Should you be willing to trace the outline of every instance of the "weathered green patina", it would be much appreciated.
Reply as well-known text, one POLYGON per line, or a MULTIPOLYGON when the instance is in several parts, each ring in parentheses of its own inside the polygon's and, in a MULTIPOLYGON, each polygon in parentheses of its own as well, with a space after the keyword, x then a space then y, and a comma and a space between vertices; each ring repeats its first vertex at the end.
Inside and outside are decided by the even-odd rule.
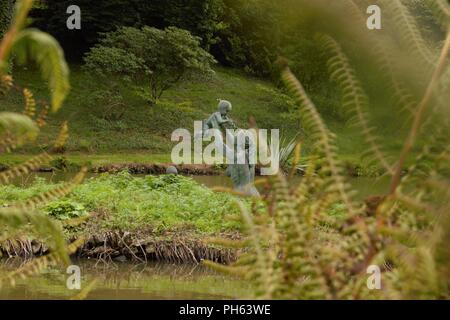
POLYGON ((233 141, 234 143, 233 149, 235 152, 229 153, 230 146, 226 144, 222 141, 218 142, 223 150, 223 154, 230 158, 229 154, 232 154, 233 159, 227 159, 229 164, 226 172, 233 182, 234 188, 238 191, 254 196, 259 196, 259 193, 254 185, 255 173, 255 164, 252 164, 250 160, 250 152, 251 148, 256 142, 245 135, 244 131, 238 128, 232 119, 229 115, 232 109, 232 104, 228 101, 224 100, 220 100, 218 107, 218 111, 210 116, 208 120, 204 121, 203 128, 204 135, 209 129, 217 129, 222 132, 222 136, 226 136, 226 141, 233 141), (240 137, 245 139, 245 147, 240 146, 238 142, 240 137), (237 158, 245 159, 244 163, 239 162, 237 158))

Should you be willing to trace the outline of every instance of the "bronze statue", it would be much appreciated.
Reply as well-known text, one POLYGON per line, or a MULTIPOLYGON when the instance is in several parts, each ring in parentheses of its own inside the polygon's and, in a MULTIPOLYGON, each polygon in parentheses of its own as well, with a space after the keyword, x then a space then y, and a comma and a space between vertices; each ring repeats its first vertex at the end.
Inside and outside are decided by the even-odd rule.
POLYGON ((228 141, 234 141, 233 151, 234 149, 235 151, 232 159, 227 159, 229 164, 226 171, 227 176, 229 176, 233 182, 235 190, 254 196, 259 196, 259 193, 254 185, 255 173, 255 164, 251 163, 250 151, 252 146, 254 146, 256 142, 251 139, 247 136, 239 138, 245 138, 245 145, 243 148, 237 143, 239 135, 244 134, 244 131, 238 128, 229 115, 232 109, 232 104, 228 101, 224 100, 220 100, 218 107, 218 111, 211 115, 208 120, 204 121, 203 126, 203 134, 206 134, 209 129, 216 129, 222 131, 222 141, 216 142, 223 151, 223 155, 230 157, 228 152, 230 147, 224 141, 223 136, 225 136, 228 141), (244 163, 239 163, 238 159, 245 159, 244 163))

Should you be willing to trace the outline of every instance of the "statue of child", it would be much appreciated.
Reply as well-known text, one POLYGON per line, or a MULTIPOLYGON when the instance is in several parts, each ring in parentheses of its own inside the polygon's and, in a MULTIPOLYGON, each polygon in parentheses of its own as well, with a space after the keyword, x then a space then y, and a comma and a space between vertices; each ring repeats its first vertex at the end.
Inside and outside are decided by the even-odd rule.
POLYGON ((203 132, 205 132, 209 129, 217 129, 221 130, 232 129, 237 129, 237 127, 233 121, 228 115, 232 109, 232 104, 228 101, 224 100, 220 100, 218 107, 218 111, 211 115, 209 119, 204 122, 203 128, 203 132))

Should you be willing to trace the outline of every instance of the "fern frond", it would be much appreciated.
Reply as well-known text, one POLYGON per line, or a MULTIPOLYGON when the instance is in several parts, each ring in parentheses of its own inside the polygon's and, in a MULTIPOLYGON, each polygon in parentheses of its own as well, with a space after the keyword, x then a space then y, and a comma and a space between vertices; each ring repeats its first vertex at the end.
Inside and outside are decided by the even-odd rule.
POLYGON ((15 12, 13 22, 2 39, 0 43, 0 74, 7 70, 8 64, 8 59, 15 40, 18 33, 25 25, 28 14, 31 9, 33 4, 33 0, 18 0, 16 4, 15 12))
POLYGON ((89 294, 93 289, 95 286, 97 282, 97 279, 93 279, 95 280, 90 281, 78 294, 70 298, 70 300, 76 300, 74 301, 81 300, 85 300, 89 294))
POLYGON ((7 184, 13 179, 22 176, 39 168, 42 164, 47 163, 52 160, 52 156, 47 153, 43 153, 35 157, 20 165, 11 168, 3 172, 0 172, 0 184, 7 184))
POLYGON ((417 53, 428 66, 433 67, 436 65, 437 55, 433 53, 427 45, 422 36, 415 20, 409 11, 407 7, 403 4, 401 0, 384 0, 383 3, 392 17, 393 22, 396 26, 402 39, 405 43, 408 49, 410 49, 412 53, 417 53))
POLYGON ((301 109, 300 112, 305 126, 309 129, 312 139, 315 143, 315 147, 318 151, 317 155, 322 155, 325 159, 327 165, 331 176, 332 184, 332 189, 337 192, 347 208, 350 215, 355 215, 357 210, 356 210, 352 201, 347 193, 347 189, 348 185, 345 183, 342 172, 342 168, 339 163, 336 156, 336 149, 334 143, 334 136, 328 129, 317 111, 315 106, 306 93, 303 87, 287 66, 286 66, 282 72, 282 80, 294 96, 299 104, 301 109))
POLYGON ((0 96, 3 95, 5 95, 7 91, 9 91, 13 86, 13 78, 9 75, 0 75, 0 96))
MULTIPOLYGON (((9 112, 0 112, 0 136, 1 140, 9 138, 14 147, 19 146, 29 141, 33 141, 37 137, 39 130, 35 123, 27 116, 9 112)), ((6 143, 3 140, 2 143, 6 143)))
POLYGON ((61 126, 58 136, 53 146, 54 150, 58 151, 63 149, 69 137, 69 129, 67 121, 65 121, 61 126))
POLYGON ((83 168, 69 183, 66 183, 54 189, 44 193, 36 196, 24 202, 15 203, 10 207, 16 208, 29 209, 33 209, 46 204, 53 200, 63 197, 70 193, 74 188, 82 182, 87 172, 87 168, 83 168))
POLYGON ((10 207, 0 209, 0 224, 3 228, 7 228, 9 230, 15 230, 20 229, 29 224, 33 227, 35 234, 42 237, 48 241, 55 254, 61 261, 68 262, 68 256, 66 250, 66 246, 61 227, 57 224, 48 216, 32 210, 26 210, 19 208, 10 207))
POLYGON ((63 266, 67 266, 69 262, 68 256, 74 254, 85 242, 85 238, 81 238, 76 240, 70 244, 64 249, 65 254, 62 258, 57 252, 52 252, 44 256, 36 258, 14 271, 7 274, 3 277, 0 277, 0 288, 2 283, 5 280, 9 281, 12 286, 15 286, 15 282, 17 278, 25 279, 36 275, 40 273, 49 266, 62 264, 63 266))
POLYGON ((325 46, 326 50, 330 52, 332 57, 328 61, 328 66, 331 75, 331 79, 335 80, 339 85, 343 93, 343 107, 348 108, 348 112, 356 116, 356 123, 361 129, 370 150, 387 171, 392 174, 393 170, 380 148, 376 138, 373 133, 374 129, 369 124, 367 119, 366 110, 368 107, 368 99, 356 75, 340 45, 331 37, 327 35, 321 35, 319 39, 325 46))
POLYGON ((76 227, 81 225, 87 222, 91 217, 90 215, 86 215, 88 216, 77 218, 75 218, 67 220, 61 221, 61 223, 64 228, 69 227, 76 227))
POLYGON ((353 0, 344 1, 345 9, 345 14, 347 17, 347 11, 353 22, 349 26, 352 32, 351 36, 357 38, 357 41, 362 43, 362 47, 366 49, 365 54, 369 56, 376 62, 384 81, 386 89, 393 92, 393 101, 397 111, 412 113, 417 103, 416 99, 412 93, 417 90, 414 88, 408 88, 402 80, 404 79, 406 72, 410 72, 411 76, 417 71, 412 68, 403 69, 398 67, 404 59, 404 55, 395 45, 395 41, 388 36, 381 33, 368 32, 365 26, 366 22, 365 10, 370 3, 359 3, 363 10, 356 5, 353 0))
MULTIPOLYGON (((309 224, 308 213, 304 209, 298 213, 295 201, 289 191, 288 185, 284 176, 280 174, 274 178, 273 189, 275 208, 275 216, 277 228, 280 234, 278 238, 281 242, 279 246, 281 250, 280 255, 280 270, 283 279, 281 291, 284 298, 307 297, 309 292, 319 293, 321 288, 323 289, 327 287, 321 275, 321 271, 314 256, 314 254, 310 249, 309 243, 312 239, 312 229, 309 224), (304 278, 308 280, 298 282, 298 278, 304 278), (283 286, 290 289, 283 291, 283 286), (296 282, 295 288, 290 287, 296 282)), ((328 295, 326 291, 319 296, 315 295, 314 298, 324 298, 328 295)))
POLYGON ((60 261, 58 257, 53 254, 51 254, 44 256, 34 259, 23 266, 14 271, 7 274, 3 277, 0 278, 0 288, 3 281, 9 281, 11 286, 15 286, 16 282, 16 279, 20 278, 21 279, 26 279, 41 273, 44 269, 51 265, 57 265, 60 261))
POLYGON ((25 100, 25 104, 24 115, 28 116, 29 118, 33 119, 36 114, 36 102, 32 93, 30 90, 25 88, 23 91, 23 95, 25 100))
POLYGON ((53 111, 57 111, 62 104, 70 88, 69 81, 69 70, 62 50, 57 41, 49 35, 38 30, 32 29, 27 29, 18 33, 14 46, 14 52, 17 58, 18 64, 25 64, 29 61, 35 61, 41 69, 42 76, 49 84, 52 96, 52 107, 53 111))
POLYGON ((41 128, 45 126, 46 124, 48 114, 50 109, 48 105, 45 105, 42 109, 37 119, 36 118, 36 123, 39 128, 41 128))
POLYGON ((415 210, 428 213, 433 213, 437 215, 439 213, 439 209, 427 203, 423 203, 420 199, 414 198, 412 198, 398 190, 397 189, 396 195, 395 193, 394 199, 401 201, 404 205, 413 210, 415 210))
POLYGON ((443 27, 447 28, 446 29, 450 27, 450 6, 446 0, 426 0, 427 3, 430 7, 443 27))

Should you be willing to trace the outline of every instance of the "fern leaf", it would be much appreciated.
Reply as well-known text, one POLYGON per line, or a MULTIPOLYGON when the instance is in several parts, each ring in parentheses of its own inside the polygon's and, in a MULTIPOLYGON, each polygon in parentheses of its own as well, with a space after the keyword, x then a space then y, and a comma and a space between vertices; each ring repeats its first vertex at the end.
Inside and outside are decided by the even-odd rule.
POLYGON ((34 259, 23 266, 14 271, 7 274, 3 277, 0 278, 0 287, 3 281, 8 281, 14 287, 16 283, 16 279, 20 278, 22 279, 26 279, 42 272, 46 268, 51 265, 55 265, 58 264, 59 260, 57 256, 53 254, 50 254, 45 256, 34 259))
POLYGON ((33 0, 17 0, 16 5, 15 12, 13 22, 2 39, 0 43, 0 74, 6 70, 8 66, 8 59, 15 40, 18 33, 25 25, 28 14, 31 9, 33 4, 33 0))
POLYGON ((33 119, 36 114, 36 102, 32 93, 29 89, 24 89, 23 91, 23 95, 25 99, 25 106, 24 115, 28 116, 29 118, 33 119))
POLYGON ((9 207, 11 208, 6 208, 0 209, 0 224, 4 228, 8 228, 8 230, 16 230, 22 228, 28 224, 31 224, 36 235, 40 236, 47 239, 56 256, 67 264, 68 260, 68 256, 66 250, 66 246, 61 227, 57 224, 48 216, 32 210, 27 210, 19 208, 9 207))
POLYGON ((97 282, 97 279, 93 279, 95 280, 90 281, 78 294, 73 297, 70 298, 70 300, 76 300, 74 301, 81 300, 85 300, 89 294, 94 288, 97 282))
POLYGON ((334 135, 329 131, 318 112, 315 106, 306 93, 303 87, 287 66, 286 66, 282 72, 282 79, 288 88, 296 98, 301 108, 301 114, 305 126, 309 128, 311 136, 320 155, 324 156, 330 172, 331 178, 333 182, 332 186, 339 195, 346 206, 350 215, 356 215, 356 210, 352 202, 347 193, 347 185, 343 178, 342 169, 336 157, 336 150, 334 144, 334 135))
POLYGON ((29 61, 35 61, 38 65, 44 78, 49 84, 52 96, 52 107, 53 111, 57 111, 62 104, 70 88, 69 81, 69 70, 62 50, 57 41, 51 36, 38 30, 32 29, 26 29, 18 34, 15 40, 13 49, 19 64, 25 64, 29 61))
POLYGON ((53 147, 56 152, 61 151, 64 147, 69 137, 69 129, 67 121, 65 121, 61 126, 60 131, 56 140, 53 147))
POLYGON ((36 156, 22 164, 11 168, 5 171, 0 173, 0 183, 5 184, 9 183, 13 179, 23 175, 27 174, 32 171, 35 170, 44 163, 48 163, 52 158, 48 153, 43 153, 40 155, 36 156))
POLYGON ((391 14, 393 21, 396 25, 402 39, 410 50, 414 53, 418 53, 422 60, 427 63, 430 67, 434 67, 437 59, 436 55, 432 53, 423 39, 415 20, 401 0, 383 0, 384 4, 391 14))
POLYGON ((39 130, 36 124, 27 116, 9 112, 0 112, 0 138, 4 139, 5 137, 9 136, 16 145, 16 146, 20 146, 26 142, 34 140, 37 137, 39 130))
POLYGON ((445 28, 449 28, 450 26, 450 6, 446 0, 426 0, 427 4, 429 5, 436 16, 440 22, 445 28))
MULTIPOLYGON (((46 268, 51 265, 55 265, 62 264, 65 266, 67 266, 69 262, 69 256, 75 253, 79 247, 81 247, 85 241, 84 237, 76 240, 72 243, 65 247, 64 251, 64 255, 62 256, 57 252, 51 252, 50 254, 34 259, 23 266, 14 271, 7 274, 3 277, 0 277, 0 287, 3 281, 8 280, 13 287, 17 278, 25 279, 36 275, 42 272, 46 268)), ((86 289, 89 288, 87 292, 93 287, 87 285, 86 289)))
POLYGON ((36 196, 22 203, 23 202, 13 204, 11 207, 27 209, 33 209, 48 203, 53 200, 59 198, 63 197, 70 193, 76 186, 82 182, 87 172, 87 168, 83 168, 69 183, 66 183, 54 189, 44 193, 36 196))
POLYGON ((334 39, 327 35, 320 36, 320 41, 324 43, 325 48, 330 52, 332 56, 328 61, 328 65, 332 79, 336 81, 340 86, 343 93, 343 106, 349 109, 351 113, 356 115, 357 119, 357 123, 361 128, 366 141, 368 144, 371 151, 387 171, 392 174, 394 170, 386 159, 377 142, 378 139, 372 133, 373 129, 369 124, 367 119, 366 112, 368 105, 368 99, 358 79, 345 54, 339 44, 334 39))

